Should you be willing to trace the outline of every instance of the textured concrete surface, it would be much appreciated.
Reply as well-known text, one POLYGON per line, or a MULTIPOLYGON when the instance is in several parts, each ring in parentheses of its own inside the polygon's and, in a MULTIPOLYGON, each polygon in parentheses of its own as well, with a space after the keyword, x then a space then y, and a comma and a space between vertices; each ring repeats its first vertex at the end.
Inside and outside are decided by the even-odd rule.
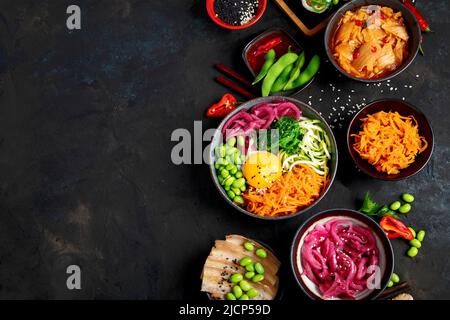
POLYGON ((418 56, 408 70, 390 82, 393 91, 386 85, 370 86, 339 77, 330 64, 325 64, 313 84, 296 97, 309 102, 334 124, 340 152, 338 176, 331 190, 319 205, 302 216, 284 222, 262 222, 232 211, 215 191, 206 165, 176 166, 170 163, 171 133, 175 128, 186 128, 193 132, 193 120, 203 120, 204 129, 216 126, 218 120, 204 119, 204 110, 227 90, 213 82, 213 64, 221 62, 243 72, 245 68, 240 56, 243 46, 254 36, 270 27, 286 28, 310 53, 317 51, 324 57, 321 35, 311 40, 305 39, 271 1, 262 20, 252 28, 237 32, 226 31, 213 24, 207 16, 203 1, 86 1, 60 1, 2 0, 0 4, 0 298, 127 298, 206 299, 199 293, 201 268, 214 240, 232 232, 262 240, 274 248, 283 262, 283 282, 286 299, 306 299, 294 281, 289 265, 289 250, 295 231, 305 219, 322 210, 335 207, 357 208, 364 192, 369 189, 379 202, 391 202, 403 191, 414 193, 417 199, 407 221, 415 227, 427 229, 426 239, 418 257, 413 260, 406 257, 407 243, 394 240, 396 272, 411 284, 414 296, 419 299, 450 298, 450 270, 449 161, 450 152, 448 107, 449 103, 449 1, 418 2, 436 32, 424 36, 425 57, 418 56), (373 180, 358 172, 350 160, 345 147, 345 129, 351 117, 344 112, 338 116, 342 99, 348 100, 348 94, 352 97, 347 110, 358 103, 384 97, 402 97, 423 110, 431 121, 435 136, 435 149, 432 160, 421 173, 405 181, 389 183, 373 180), (74 2, 82 7, 82 30, 69 32, 65 27, 66 7, 74 2), (66 266, 77 263, 82 269, 82 291, 66 290, 66 266))

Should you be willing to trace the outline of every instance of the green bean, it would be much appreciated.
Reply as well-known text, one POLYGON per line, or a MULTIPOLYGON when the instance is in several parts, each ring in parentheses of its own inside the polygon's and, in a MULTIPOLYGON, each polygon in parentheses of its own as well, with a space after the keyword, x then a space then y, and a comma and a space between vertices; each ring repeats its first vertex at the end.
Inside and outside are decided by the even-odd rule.
POLYGON ((252 85, 254 85, 263 79, 268 73, 270 69, 275 62, 276 54, 275 50, 272 47, 267 53, 265 57, 265 61, 262 66, 259 73, 256 77, 252 85))
POLYGON ((422 245, 421 243, 418 239, 412 239, 409 243, 410 245, 419 249, 419 247, 420 249, 422 245))
POLYGON ((236 197, 232 200, 239 205, 243 205, 244 203, 244 199, 240 196, 234 196, 236 197))
POLYGON ((256 283, 261 281, 264 280, 264 275, 260 274, 255 275, 252 279, 252 281, 256 283))
POLYGON ((229 138, 227 142, 227 145, 231 147, 235 147, 234 146, 236 143, 236 137, 232 136, 234 137, 229 138))
POLYGON ((279 92, 283 90, 283 88, 289 80, 289 77, 291 72, 294 68, 294 64, 289 64, 291 65, 286 66, 283 71, 278 77, 273 84, 271 89, 271 93, 274 93, 279 92))
POLYGON ((262 96, 268 96, 275 81, 282 72, 286 66, 293 63, 297 60, 298 56, 296 53, 288 52, 279 58, 277 62, 272 65, 266 75, 263 81, 262 86, 261 93, 262 91, 262 96))
POLYGON ((248 251, 249 251, 253 252, 254 250, 254 245, 250 242, 245 242, 244 244, 244 248, 248 251))
POLYGON ((255 272, 253 272, 249 271, 245 273, 244 276, 244 277, 248 279, 251 279, 255 276, 255 272))
POLYGON ((412 227, 408 227, 408 228, 411 232, 412 233, 414 238, 416 238, 416 232, 412 227))
POLYGON ((408 251, 407 250, 407 254, 408 256, 413 258, 413 257, 417 256, 418 252, 418 249, 415 247, 410 247, 408 251))
POLYGON ((231 176, 229 176, 229 177, 225 182, 225 186, 227 186, 231 187, 235 180, 235 178, 231 176))
POLYGON ((230 292, 226 294, 226 299, 229 300, 237 300, 233 293, 230 292))
POLYGON ((402 199, 406 202, 410 203, 414 201, 414 197, 413 195, 408 193, 404 193, 403 195, 402 193, 402 199))
POLYGON ((239 178, 238 179, 242 177, 243 175, 244 174, 240 171, 238 171, 237 173, 236 171, 235 178, 239 178))
POLYGON ((425 232, 424 230, 420 230, 417 234, 417 238, 416 236, 417 240, 419 240, 421 242, 423 241, 425 236, 425 232))
POLYGON ((237 179, 237 180, 233 182, 233 187, 236 188, 241 188, 241 186, 245 185, 245 180, 244 178, 241 178, 237 179))
POLYGON ((234 285, 232 289, 233 293, 236 298, 240 298, 242 296, 243 292, 240 286, 238 285, 234 285))
POLYGON ((244 267, 245 267, 250 264, 252 263, 252 259, 249 257, 245 257, 240 260, 240 265, 244 267))
POLYGON ((267 252, 263 249, 257 249, 255 253, 258 257, 263 258, 263 259, 267 257, 267 252))
POLYGON ((300 71, 304 64, 305 60, 305 54, 303 51, 299 56, 295 64, 295 66, 292 72, 291 73, 289 80, 283 88, 283 90, 287 90, 287 88, 291 87, 293 83, 300 75, 300 71))
POLYGON ((233 191, 235 195, 241 195, 241 193, 240 189, 235 188, 231 188, 231 191, 233 191))
POLYGON ((320 58, 318 55, 314 55, 305 69, 296 80, 292 83, 291 87, 285 88, 285 90, 288 90, 295 89, 305 84, 312 79, 319 69, 320 67, 320 58))
POLYGON ((253 287, 245 280, 241 280, 243 281, 240 281, 239 285, 243 291, 247 292, 248 291, 253 287))
POLYGON ((250 272, 254 272, 255 271, 254 266, 254 265, 255 264, 251 263, 247 265, 246 264, 245 269, 250 272))
POLYGON ((394 211, 398 210, 401 206, 401 202, 400 201, 396 201, 392 203, 391 202, 390 209, 394 211))
POLYGON ((259 263, 255 263, 254 267, 256 272, 259 274, 264 274, 265 270, 262 264, 258 262, 259 263))
POLYGON ((249 296, 247 294, 243 294, 239 299, 240 300, 249 300, 249 296))
POLYGON ((400 280, 399 276, 395 273, 393 273, 390 280, 395 283, 398 283, 400 280))
POLYGON ((259 295, 259 291, 254 288, 250 289, 247 293, 248 297, 251 299, 252 299, 258 296, 259 295))
POLYGON ((230 282, 234 283, 238 283, 242 281, 243 279, 243 278, 242 274, 236 273, 234 274, 232 274, 229 279, 230 279, 230 282))
POLYGON ((389 288, 394 286, 394 282, 393 281, 389 281, 387 287, 389 287, 389 288))
POLYGON ((399 209, 399 212, 405 214, 409 212, 410 212, 411 208, 411 205, 408 203, 403 204, 399 209))
POLYGON ((232 190, 229 190, 228 192, 227 190, 227 194, 229 198, 233 200, 236 195, 235 194, 232 190))
POLYGON ((229 175, 229 174, 228 170, 224 169, 222 169, 220 173, 223 178, 227 178, 229 175))

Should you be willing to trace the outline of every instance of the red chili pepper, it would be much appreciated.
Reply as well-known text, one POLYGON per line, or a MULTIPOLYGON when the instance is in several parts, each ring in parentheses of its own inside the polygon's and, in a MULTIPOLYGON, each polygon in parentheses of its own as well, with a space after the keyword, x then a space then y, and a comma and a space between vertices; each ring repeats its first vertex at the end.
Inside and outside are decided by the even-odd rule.
POLYGON ((357 59, 359 56, 359 50, 358 49, 354 51, 353 54, 353 59, 357 59))
POLYGON ((231 94, 228 93, 223 95, 219 102, 211 106, 207 111, 207 117, 224 117, 235 109, 238 103, 237 104, 237 99, 231 94))
POLYGON ((283 41, 281 37, 275 37, 264 44, 259 46, 255 51, 254 54, 254 56, 258 56, 262 54, 266 54, 269 50, 273 48, 279 44, 283 41))
POLYGON ((355 20, 355 24, 358 26, 362 26, 362 21, 360 20, 355 20))
POLYGON ((413 234, 405 224, 399 220, 394 218, 390 216, 385 216, 380 220, 380 225, 382 228, 387 234, 388 238, 392 239, 400 237, 409 240, 415 239, 413 234))
POLYGON ((403 4, 407 7, 416 18, 418 20, 421 30, 425 32, 431 32, 432 30, 430 28, 429 24, 425 19, 420 12, 414 5, 411 1, 412 0, 402 0, 403 4))
POLYGON ((380 17, 382 20, 386 20, 384 19, 386 18, 383 12, 380 12, 380 17))

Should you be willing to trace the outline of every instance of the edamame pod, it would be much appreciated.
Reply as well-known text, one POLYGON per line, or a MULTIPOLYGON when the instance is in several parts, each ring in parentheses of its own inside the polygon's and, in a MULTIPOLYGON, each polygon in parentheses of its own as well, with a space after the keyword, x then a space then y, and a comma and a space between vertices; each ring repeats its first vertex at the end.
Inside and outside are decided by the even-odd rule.
POLYGON ((279 92, 283 90, 283 88, 289 80, 289 79, 291 72, 294 68, 294 64, 289 64, 291 65, 286 66, 282 73, 277 78, 272 86, 271 91, 271 93, 274 93, 279 92))
POLYGON ((264 79, 262 85, 262 96, 268 96, 275 81, 282 72, 286 66, 293 63, 297 60, 298 56, 296 53, 288 52, 279 58, 277 62, 276 62, 271 66, 264 79))
POLYGON ((320 58, 318 55, 314 55, 311 59, 306 68, 300 75, 292 84, 290 87, 284 89, 286 90, 290 90, 295 89, 305 84, 312 79, 319 69, 320 65, 320 58))
POLYGON ((417 234, 417 238, 416 236, 417 240, 419 240, 421 242, 424 240, 425 232, 424 230, 420 230, 417 234))
POLYGON ((268 73, 268 72, 274 63, 275 62, 276 54, 275 50, 272 47, 267 53, 265 57, 265 61, 261 68, 260 72, 259 73, 256 77, 252 85, 254 85, 263 79, 268 73))
POLYGON ((299 56, 295 64, 295 66, 292 72, 291 72, 289 80, 283 88, 283 90, 287 90, 287 88, 291 87, 293 82, 301 75, 300 71, 304 64, 305 60, 305 55, 303 51, 299 56))

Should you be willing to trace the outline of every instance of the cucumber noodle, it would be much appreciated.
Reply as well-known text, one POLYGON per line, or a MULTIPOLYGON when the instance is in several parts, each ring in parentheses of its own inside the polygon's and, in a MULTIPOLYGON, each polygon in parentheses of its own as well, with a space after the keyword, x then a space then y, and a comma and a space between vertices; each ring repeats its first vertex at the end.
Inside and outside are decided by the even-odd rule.
POLYGON ((320 122, 319 120, 314 120, 303 117, 299 121, 299 126, 303 129, 304 135, 302 140, 299 145, 299 149, 297 153, 291 155, 282 150, 281 149, 279 155, 282 161, 283 170, 288 171, 292 170, 292 168, 299 164, 305 164, 310 166, 320 175, 328 175, 328 169, 327 162, 331 159, 330 148, 331 147, 330 140, 326 132, 319 126, 320 122))

